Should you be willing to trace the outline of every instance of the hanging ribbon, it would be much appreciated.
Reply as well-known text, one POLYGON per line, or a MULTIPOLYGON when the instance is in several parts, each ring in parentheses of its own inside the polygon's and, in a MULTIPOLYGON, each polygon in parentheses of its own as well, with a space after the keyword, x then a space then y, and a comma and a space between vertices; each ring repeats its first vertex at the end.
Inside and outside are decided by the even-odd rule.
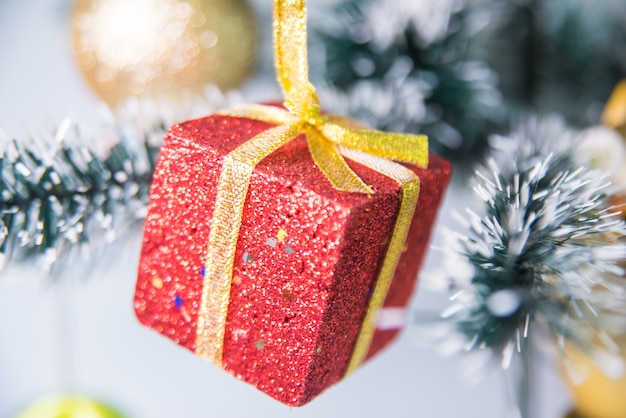
POLYGON ((394 275, 410 225, 419 194, 419 180, 412 171, 392 161, 399 161, 426 168, 428 161, 428 141, 426 136, 395 134, 351 127, 344 119, 322 115, 320 102, 308 77, 306 21, 307 10, 305 0, 274 0, 274 54, 278 80, 284 93, 286 110, 270 106, 250 105, 224 113, 224 115, 259 120, 278 125, 258 135, 237 148, 225 157, 219 181, 209 240, 196 340, 196 353, 221 366, 224 336, 236 248, 243 215, 243 211, 252 173, 256 165, 283 145, 304 133, 314 162, 335 188, 341 191, 371 194, 373 190, 347 165, 344 156, 397 181, 403 189, 399 213, 384 260, 345 374, 352 372, 365 359, 374 335, 376 316, 382 307, 394 275))

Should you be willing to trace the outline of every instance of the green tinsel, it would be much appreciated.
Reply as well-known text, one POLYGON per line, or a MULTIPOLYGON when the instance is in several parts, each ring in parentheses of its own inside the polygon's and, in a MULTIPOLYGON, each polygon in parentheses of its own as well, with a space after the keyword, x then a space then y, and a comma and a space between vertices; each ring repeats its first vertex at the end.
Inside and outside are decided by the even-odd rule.
POLYGON ((147 203, 149 187, 159 145, 146 135, 139 144, 132 143, 124 135, 104 156, 97 152, 94 148, 80 141, 78 127, 67 120, 52 137, 20 141, 14 139, 7 144, 0 160, 0 229, 0 256, 4 259, 22 259, 44 254, 48 265, 52 265, 71 246, 88 244, 92 239, 91 235, 97 233, 110 242, 116 232, 122 230, 120 223, 142 218, 142 210, 147 203))
POLYGON ((326 79, 331 85, 321 93, 330 96, 332 100, 324 100, 332 109, 364 120, 380 129, 425 133, 430 136, 432 150, 459 162, 474 157, 484 149, 487 135, 502 128, 505 118, 495 75, 485 63, 476 59, 475 48, 479 47, 474 41, 482 28, 481 17, 485 12, 483 2, 457 1, 424 2, 376 0, 351 0, 342 2, 327 14, 328 18, 323 21, 313 23, 316 35, 325 47, 326 73, 317 77, 326 79))
POLYGON ((89 133, 70 120, 65 120, 50 134, 0 141, 0 271, 7 263, 25 260, 38 260, 41 254, 48 269, 73 249, 88 249, 109 243, 142 222, 147 206, 152 175, 165 132, 173 123, 210 113, 227 102, 219 91, 208 89, 205 97, 189 97, 184 105, 167 101, 131 100, 117 110, 115 115, 108 113, 103 122, 89 133))
POLYGON ((504 367, 508 367, 515 352, 520 350, 532 329, 539 324, 547 328, 560 349, 568 341, 593 354, 604 351, 612 355, 618 355, 609 337, 609 331, 624 331, 626 323, 626 281, 623 269, 618 265, 626 256, 626 226, 618 210, 607 203, 610 183, 604 173, 580 165, 576 152, 579 137, 556 120, 532 121, 524 123, 508 137, 496 138, 489 162, 477 171, 474 190, 484 204, 484 213, 478 214, 468 210, 469 221, 464 221, 465 232, 449 234, 448 274, 454 302, 443 314, 457 332, 465 337, 467 351, 487 349, 500 358, 504 367))

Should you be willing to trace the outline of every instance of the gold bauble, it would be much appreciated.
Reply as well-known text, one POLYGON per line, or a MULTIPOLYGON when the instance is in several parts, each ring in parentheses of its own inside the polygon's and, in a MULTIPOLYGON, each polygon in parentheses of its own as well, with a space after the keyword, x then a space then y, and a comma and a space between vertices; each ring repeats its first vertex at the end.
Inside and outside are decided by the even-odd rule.
POLYGON ((83 74, 90 86, 104 101, 113 106, 131 96, 165 97, 174 99, 189 93, 199 93, 206 84, 214 84, 225 90, 239 86, 250 73, 256 60, 258 27, 255 16, 246 0, 77 0, 71 15, 71 27, 74 53, 83 74))
MULTIPOLYGON (((568 380, 574 400, 576 411, 570 416, 582 418, 626 418, 626 375, 616 378, 608 376, 598 368, 596 363, 588 356, 576 350, 569 349, 568 355, 577 371, 585 379, 580 385, 568 380)), ((626 337, 616 340, 621 347, 622 355, 626 354, 626 337)))
POLYGON ((602 116, 602 123, 608 127, 617 130, 626 139, 626 80, 623 80, 617 84, 612 93, 604 109, 602 116))
POLYGON ((124 418, 121 414, 110 407, 103 404, 103 403, 79 396, 67 395, 51 396, 35 402, 19 414, 16 418, 124 418))

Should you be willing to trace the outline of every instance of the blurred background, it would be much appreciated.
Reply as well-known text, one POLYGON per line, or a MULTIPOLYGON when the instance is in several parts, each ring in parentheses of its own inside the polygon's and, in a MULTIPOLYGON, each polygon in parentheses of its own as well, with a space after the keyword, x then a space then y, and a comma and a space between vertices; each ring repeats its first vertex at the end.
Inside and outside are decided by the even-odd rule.
MULTIPOLYGON (((310 73, 324 104, 331 110, 351 115, 381 129, 430 134, 431 150, 452 160, 458 174, 447 194, 433 238, 433 247, 443 245, 443 228, 453 224, 451 212, 468 204, 472 192, 460 178, 483 157, 490 135, 505 133, 525 114, 556 114, 575 129, 597 125, 613 88, 626 74, 626 14, 622 0, 440 0, 320 0, 310 3, 310 73)), ((117 408, 123 416, 140 418, 181 417, 451 417, 501 418, 507 416, 514 386, 499 368, 490 368, 478 383, 466 378, 467 358, 441 356, 445 348, 433 344, 433 327, 411 325, 394 346, 303 408, 288 408, 138 324, 131 306, 140 245, 141 221, 117 232, 116 244, 104 246, 88 258, 73 250, 49 273, 50 251, 38 258, 25 257, 26 263, 9 262, 0 275, 0 417, 12 418, 42 396, 61 393, 81 393, 117 408)), ((156 136, 160 131, 154 125, 211 112, 229 103, 274 100, 281 96, 272 69, 271 0, 20 0, 0 0, 0 130, 4 139, 50 137, 68 116, 91 141, 111 142, 110 125, 136 128, 140 125, 156 136), (144 109, 150 115, 138 122, 144 109)), ((538 349, 533 387, 535 418, 565 418, 573 402, 549 346, 538 349)), ((442 262, 441 252, 431 251, 420 277, 420 286, 412 304, 417 323, 429 321, 447 306, 447 295, 427 283, 442 262)))

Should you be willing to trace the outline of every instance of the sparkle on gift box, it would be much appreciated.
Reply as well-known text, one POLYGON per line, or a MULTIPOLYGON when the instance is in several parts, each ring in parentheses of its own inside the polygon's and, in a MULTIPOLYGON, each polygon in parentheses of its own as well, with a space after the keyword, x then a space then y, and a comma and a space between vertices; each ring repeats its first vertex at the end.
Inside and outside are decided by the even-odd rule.
POLYGON ((280 229, 277 233, 277 238, 280 243, 284 242, 285 238, 287 235, 287 234, 286 230, 282 229, 280 229))
POLYGON ((153 286, 157 289, 161 289, 163 286, 163 280, 159 277, 154 277, 151 282, 153 286))
POLYGON ((267 239, 266 244, 271 247, 274 248, 275 248, 277 244, 277 240, 273 238, 269 238, 271 239, 267 239))
POLYGON ((178 295, 176 295, 174 299, 174 304, 176 308, 180 308, 183 306, 184 300, 178 295))
POLYGON ((205 277, 205 265, 203 264, 200 268, 200 273, 202 277, 205 277))
POLYGON ((294 253, 294 249, 290 246, 289 245, 285 245, 285 251, 290 255, 294 253))
POLYGON ((252 262, 253 260, 253 258, 251 254, 249 253, 244 253, 243 255, 243 259, 244 263, 248 263, 248 264, 252 262))
POLYGON ((181 314, 183 317, 183 318, 187 323, 191 321, 191 317, 187 310, 183 305, 180 309, 181 313, 181 314))
POLYGON ((261 350, 265 348, 265 343, 263 339, 261 338, 259 338, 255 343, 257 349, 260 350, 261 350))

